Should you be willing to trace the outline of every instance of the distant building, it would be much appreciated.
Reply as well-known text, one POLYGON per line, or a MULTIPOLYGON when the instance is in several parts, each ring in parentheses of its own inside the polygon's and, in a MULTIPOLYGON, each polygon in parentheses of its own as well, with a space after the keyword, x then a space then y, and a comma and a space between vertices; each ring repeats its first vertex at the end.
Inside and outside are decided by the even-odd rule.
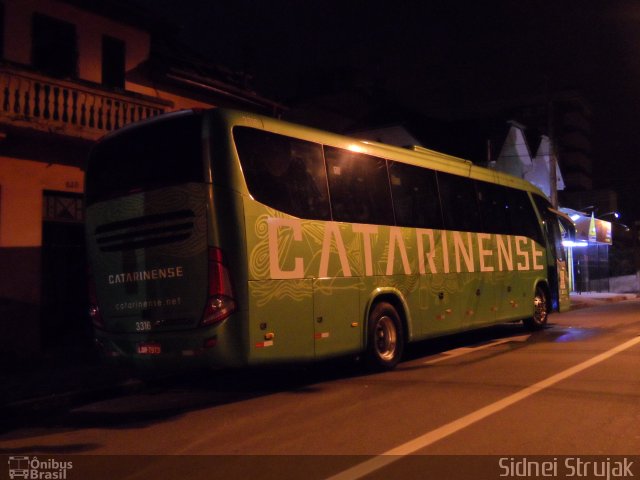
MULTIPOLYGON (((532 161, 531 169, 525 175, 525 179, 535 185, 545 193, 549 198, 551 195, 550 186, 551 182, 550 167, 551 163, 550 152, 551 147, 549 137, 542 134, 536 154, 532 161)), ((557 191, 562 191, 566 189, 564 179, 557 161, 555 164, 556 172, 557 191)))
POLYGON ((518 120, 529 127, 544 132, 547 136, 552 135, 556 145, 556 153, 560 167, 562 171, 567 191, 590 191, 593 187, 593 166, 591 140, 591 108, 587 100, 576 91, 568 90, 555 93, 552 97, 551 101, 540 98, 524 103, 522 107, 516 108, 518 120))
POLYGON ((194 107, 201 108, 224 105, 270 113, 278 110, 280 106, 248 89, 243 75, 207 63, 169 41, 172 26, 148 12, 118 0, 89 2, 78 0, 4 0, 0 5, 0 40, 0 263, 0 359, 7 353, 31 354, 59 342, 62 334, 70 329, 77 332, 84 328, 85 275, 83 236, 83 204, 84 170, 88 150, 98 138, 129 123, 175 110, 194 107))
POLYGON ((491 159, 489 166, 495 169, 520 178, 525 178, 525 176, 532 168, 532 159, 529 146, 525 136, 525 127, 515 121, 507 122, 509 126, 506 138, 504 139, 496 160, 491 159))
MULTIPOLYGON (((547 197, 551 198, 550 151, 550 142, 548 136, 532 137, 531 141, 537 143, 537 150, 535 156, 531 156, 531 146, 525 132, 527 127, 514 121, 508 121, 509 129, 496 160, 490 162, 490 167, 495 169, 527 180, 544 192, 547 197)), ((561 170, 556 162, 556 191, 564 190, 565 186, 561 170)))

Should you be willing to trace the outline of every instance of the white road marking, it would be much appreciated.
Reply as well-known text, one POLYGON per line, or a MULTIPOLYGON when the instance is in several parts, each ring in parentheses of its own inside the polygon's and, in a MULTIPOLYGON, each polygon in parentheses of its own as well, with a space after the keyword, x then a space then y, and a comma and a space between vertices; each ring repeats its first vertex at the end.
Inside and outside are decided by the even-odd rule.
POLYGON ((358 464, 331 477, 326 480, 356 480, 399 460, 403 457, 416 452, 479 421, 551 386, 610 358, 619 353, 640 343, 640 335, 592 358, 523 389, 515 393, 440 427, 364 462, 358 464))
POLYGON ((494 340, 474 347, 462 347, 444 352, 435 359, 424 362, 424 364, 433 364, 478 351, 499 345, 514 342, 526 342, 531 335, 531 334, 517 336, 494 340))

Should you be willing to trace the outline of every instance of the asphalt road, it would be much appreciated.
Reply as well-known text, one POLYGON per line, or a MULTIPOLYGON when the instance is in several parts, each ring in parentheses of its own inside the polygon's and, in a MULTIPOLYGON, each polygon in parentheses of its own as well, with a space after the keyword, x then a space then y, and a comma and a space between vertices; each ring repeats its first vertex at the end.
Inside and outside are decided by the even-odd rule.
MULTIPOLYGON (((489 468, 490 472, 473 478, 521 477, 515 469, 523 459, 543 455, 556 479, 578 471, 565 459, 595 456, 612 468, 625 459, 635 463, 630 472, 640 475, 640 299, 552 315, 550 328, 531 334, 518 325, 510 324, 411 346, 405 359, 393 373, 365 374, 351 361, 305 367, 202 373, 159 381, 133 394, 84 405, 26 428, 0 435, 0 453, 7 455, 37 455, 42 458, 80 454, 99 455, 220 455, 217 465, 225 465, 224 479, 262 471, 266 478, 362 478, 426 478, 425 472, 444 471, 451 475, 429 478, 472 478, 450 474, 463 463, 466 470, 489 468)), ((158 472, 169 475, 161 478, 200 478, 192 472, 207 472, 207 478, 221 469, 205 463, 212 457, 190 457, 187 464, 163 457, 135 457, 134 468, 105 458, 92 461, 96 471, 110 470, 109 478, 160 478, 158 472)))

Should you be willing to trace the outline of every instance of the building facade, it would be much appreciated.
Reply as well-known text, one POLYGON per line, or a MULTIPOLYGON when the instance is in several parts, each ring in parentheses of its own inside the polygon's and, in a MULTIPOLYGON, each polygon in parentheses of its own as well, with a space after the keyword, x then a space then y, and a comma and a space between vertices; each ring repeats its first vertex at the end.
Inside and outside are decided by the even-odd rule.
POLYGON ((171 26, 147 12, 119 1, 86 2, 67 0, 4 0, 0 5, 0 251, 0 360, 7 355, 29 356, 58 345, 69 337, 89 335, 86 317, 86 272, 83 235, 83 195, 86 158, 92 144, 103 135, 130 123, 179 109, 230 106, 270 113, 280 107, 246 88, 239 75, 208 63, 188 52, 171 47, 171 26))

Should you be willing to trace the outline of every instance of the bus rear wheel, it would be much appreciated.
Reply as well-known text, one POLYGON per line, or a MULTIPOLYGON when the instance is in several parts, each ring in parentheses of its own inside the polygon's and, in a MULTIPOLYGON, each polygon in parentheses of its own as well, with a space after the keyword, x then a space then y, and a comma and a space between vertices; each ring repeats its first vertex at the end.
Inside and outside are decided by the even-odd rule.
POLYGON ((549 310, 547 296, 544 289, 539 284, 536 289, 533 301, 533 313, 532 317, 525 319, 523 323, 529 330, 538 330, 543 328, 547 325, 549 310))
POLYGON ((379 371, 384 371, 393 369, 399 362, 401 358, 404 346, 404 333, 402 323, 396 309, 390 304, 386 302, 380 302, 374 306, 369 316, 368 326, 367 359, 368 366, 373 369, 379 371))

